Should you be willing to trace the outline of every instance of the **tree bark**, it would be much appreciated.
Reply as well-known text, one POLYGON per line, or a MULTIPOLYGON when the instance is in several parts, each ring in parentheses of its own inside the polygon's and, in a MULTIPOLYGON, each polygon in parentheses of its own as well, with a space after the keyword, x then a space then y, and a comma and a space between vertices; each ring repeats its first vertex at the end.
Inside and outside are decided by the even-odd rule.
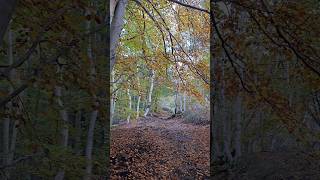
POLYGON ((176 79, 175 82, 176 89, 175 94, 175 101, 174 99, 175 105, 175 112, 173 113, 177 114, 178 113, 177 108, 178 110, 178 92, 179 94, 178 89, 178 79, 176 79))
MULTIPOLYGON (((14 108, 11 101, 6 104, 5 109, 8 113, 4 119, 3 122, 3 152, 4 156, 3 161, 4 166, 9 166, 12 162, 12 161, 14 154, 16 142, 16 138, 17 134, 16 125, 18 121, 11 118, 12 116, 9 111, 13 111, 13 107, 14 108), (11 140, 10 137, 10 124, 13 123, 11 133, 12 131, 11 140)), ((9 26, 8 31, 8 64, 11 65, 14 63, 13 50, 13 34, 9 26)), ((15 82, 20 83, 20 79, 16 79, 16 71, 17 70, 13 69, 9 72, 9 77, 10 81, 15 82)), ((10 179, 10 174, 9 169, 5 169, 4 172, 4 179, 10 179)), ((9 94, 13 93, 14 89, 14 87, 10 85, 9 90, 9 94)), ((14 113, 19 113, 19 112, 18 108, 14 113)))
MULTIPOLYGON (((8 136, 10 143, 8 147, 9 149, 9 153, 6 162, 7 165, 10 165, 12 162, 14 156, 16 144, 17 131, 16 127, 18 123, 18 121, 13 119, 9 119, 12 123, 13 121, 12 130, 11 140, 10 142, 10 137, 8 136)), ((8 37, 9 53, 8 51, 9 57, 9 63, 10 65, 14 63, 13 52, 13 34, 9 25, 8 32, 8 37)), ((14 68, 10 73, 10 80, 12 81, 16 81, 19 85, 20 81, 20 80, 15 78, 16 74, 16 70, 14 68)), ((8 171, 6 171, 6 176, 9 180, 10 178, 10 172, 8 171)), ((10 87, 10 93, 14 92, 13 91, 13 87, 10 87)), ((9 108, 12 108, 11 103, 9 103, 9 108)), ((16 113, 18 113, 19 110, 17 109, 16 113)), ((10 121, 8 125, 10 126, 10 121)), ((8 135, 10 134, 10 130, 8 133, 9 133, 8 135)), ((8 128, 10 128, 9 126, 8 128)))
POLYGON ((91 176, 92 172, 92 155, 93 147, 94 133, 95 125, 98 114, 98 110, 94 110, 91 114, 90 116, 90 120, 88 132, 87 139, 86 149, 85 153, 86 157, 86 174, 84 179, 87 180, 89 180, 91 176))
POLYGON ((16 5, 16 0, 0 0, 0 47, 2 44, 3 38, 7 29, 9 25, 9 23, 11 19, 11 17, 14 11, 14 9, 16 5))
POLYGON ((128 105, 129 113, 127 117, 127 123, 129 124, 130 123, 130 119, 132 106, 132 100, 130 92, 130 89, 127 89, 128 101, 128 105))
POLYGON ((183 103, 182 96, 179 92, 179 106, 180 112, 183 112, 183 103))
POLYGON ((139 113, 140 109, 139 111, 140 105, 141 95, 139 94, 137 102, 136 113, 136 119, 140 118, 139 117, 139 113))
POLYGON ((116 51, 119 41, 121 32, 124 25, 124 18, 126 10, 126 7, 128 3, 128 0, 112 0, 112 3, 116 4, 114 5, 111 4, 111 14, 113 11, 113 6, 114 8, 114 13, 112 14, 111 15, 112 18, 110 30, 110 58, 111 56, 110 63, 110 70, 111 72, 113 68, 116 60, 116 51))
MULTIPOLYGON (((98 110, 99 102, 98 104, 96 95, 93 95, 94 107, 94 108, 91 113, 89 121, 89 127, 87 136, 86 149, 85 153, 86 159, 86 173, 84 177, 85 180, 87 180, 91 179, 92 171, 92 153, 93 149, 94 133, 95 126, 98 115, 98 110)), ((90 80, 92 84, 95 80, 95 74, 96 72, 95 65, 92 52, 92 47, 91 36, 89 36, 88 43, 87 54, 89 58, 90 64, 90 80)), ((91 22, 87 20, 87 24, 86 28, 87 32, 90 32, 91 26, 91 22)))
POLYGON ((186 111, 186 92, 184 90, 183 97, 183 112, 186 111))
POLYGON ((112 125, 114 117, 116 102, 116 95, 117 91, 115 92, 112 91, 115 91, 117 87, 116 85, 115 78, 115 71, 113 71, 115 70, 111 71, 111 78, 112 84, 112 88, 111 92, 114 92, 112 93, 111 97, 110 112, 110 125, 112 125))
MULTIPOLYGON (((235 115, 235 133, 234 137, 235 149, 235 160, 238 160, 240 158, 242 150, 241 147, 241 132, 242 110, 242 96, 240 91, 237 96, 234 109, 235 115)), ((239 86, 241 86, 240 84, 239 86)))
POLYGON ((228 117, 227 119, 227 107, 226 109, 227 103, 225 97, 225 76, 224 78, 225 73, 225 69, 223 63, 221 66, 222 71, 221 80, 222 80, 221 85, 221 107, 221 119, 223 122, 223 141, 224 147, 223 145, 224 150, 224 154, 228 161, 232 161, 233 159, 231 155, 230 146, 230 139, 231 135, 230 122, 228 117))
POLYGON ((146 106, 147 106, 145 111, 144 116, 145 117, 147 116, 151 108, 152 100, 152 96, 154 85, 155 71, 153 70, 151 70, 150 85, 150 87, 148 95, 148 100, 146 106))
POLYGON ((116 6, 119 0, 110 0, 110 23, 111 23, 113 18, 116 6))
MULTIPOLYGON (((62 121, 63 126, 61 132, 61 138, 60 143, 62 147, 67 148, 68 146, 69 131, 68 126, 69 119, 68 118, 68 114, 65 108, 61 99, 62 93, 61 87, 57 85, 55 87, 54 94, 56 98, 56 101, 60 109, 60 111, 59 111, 62 121)), ((59 170, 59 171, 55 177, 55 180, 63 180, 64 178, 64 174, 65 174, 64 170, 59 170)), ((58 71, 60 71, 59 69, 58 71)))
POLYGON ((136 119, 140 118, 139 117, 140 105, 141 96, 140 87, 140 83, 139 72, 138 74, 139 70, 137 67, 137 78, 138 92, 138 96, 136 110, 136 119))
MULTIPOLYGON (((10 126, 10 119, 9 117, 5 117, 3 121, 3 157, 3 164, 4 166, 8 166, 9 161, 8 156, 9 158, 9 141, 10 136, 9 132, 10 126)), ((4 180, 9 179, 9 172, 6 168, 4 171, 4 180)))
POLYGON ((76 128, 75 137, 75 151, 76 155, 80 155, 81 153, 81 122, 82 116, 82 112, 80 109, 76 112, 75 123, 75 130, 76 128))

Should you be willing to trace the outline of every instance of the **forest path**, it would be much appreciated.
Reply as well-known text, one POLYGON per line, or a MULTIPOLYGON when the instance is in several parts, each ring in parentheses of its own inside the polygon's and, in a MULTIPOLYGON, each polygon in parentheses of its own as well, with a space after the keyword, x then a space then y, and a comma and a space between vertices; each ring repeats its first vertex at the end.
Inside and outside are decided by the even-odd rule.
POLYGON ((210 130, 209 125, 201 126, 183 123, 183 118, 178 118, 168 119, 164 116, 154 117, 140 118, 136 124, 127 124, 116 127, 111 130, 111 154, 110 158, 111 164, 111 179, 208 179, 209 173, 209 136, 210 130))

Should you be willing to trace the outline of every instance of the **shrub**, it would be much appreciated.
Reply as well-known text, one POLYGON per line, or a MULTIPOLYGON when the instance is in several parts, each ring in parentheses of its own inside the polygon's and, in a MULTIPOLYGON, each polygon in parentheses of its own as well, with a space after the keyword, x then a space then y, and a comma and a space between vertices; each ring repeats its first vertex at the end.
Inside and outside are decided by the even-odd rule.
POLYGON ((210 124, 210 114, 209 108, 207 108, 203 106, 198 105, 194 107, 185 111, 183 114, 185 123, 190 123, 198 125, 205 125, 210 124))

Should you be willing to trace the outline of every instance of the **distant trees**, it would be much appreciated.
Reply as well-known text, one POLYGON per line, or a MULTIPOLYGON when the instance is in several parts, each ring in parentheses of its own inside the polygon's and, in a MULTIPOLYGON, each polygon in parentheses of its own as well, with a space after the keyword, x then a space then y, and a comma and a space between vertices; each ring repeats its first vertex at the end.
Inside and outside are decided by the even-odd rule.
MULTIPOLYGON (((196 11, 189 11, 188 9, 166 1, 157 2, 147 1, 129 1, 125 17, 125 21, 116 55, 117 56, 114 68, 113 85, 113 98, 116 94, 117 109, 112 109, 114 122, 120 119, 132 119, 132 112, 135 108, 137 119, 140 115, 140 111, 144 110, 142 115, 146 116, 158 110, 159 98, 170 95, 161 87, 166 86, 171 89, 177 89, 177 107, 180 111, 184 111, 187 106, 187 95, 194 96, 198 101, 203 101, 203 85, 206 84, 208 89, 209 70, 208 43, 209 37, 207 24, 209 23, 208 14, 200 14, 196 11), (200 48, 193 48, 196 42, 200 48), (176 86, 175 80, 179 81, 179 87, 176 86), (187 14, 194 15, 190 17, 184 16, 187 14), (166 16, 170 12, 173 16, 166 16), (196 82, 198 78, 202 81, 196 82), (175 29, 178 25, 178 31, 175 29)), ((195 1, 194 4, 201 3, 195 1)))
POLYGON ((315 6, 318 2, 312 1, 266 1, 262 0, 255 2, 248 1, 234 2, 211 1, 211 26, 213 34, 211 38, 211 62, 213 66, 211 80, 212 85, 211 89, 213 106, 212 125, 212 144, 211 155, 214 165, 222 157, 224 161, 233 164, 237 162, 238 157, 261 151, 276 151, 294 149, 312 149, 310 141, 317 139, 317 131, 307 126, 307 109, 303 108, 304 104, 310 104, 309 95, 319 90, 319 75, 317 50, 319 52, 319 37, 316 32, 317 10, 315 6), (235 160, 230 154, 230 149, 235 149, 235 160))
POLYGON ((107 161, 107 155, 98 158, 97 154, 107 154, 108 149, 106 140, 109 135, 105 132, 109 124, 106 115, 106 85, 109 81, 106 68, 105 55, 107 38, 105 21, 110 14, 106 14, 105 1, 96 1, 92 4, 88 1, 18 1, 10 24, 10 28, 6 28, 5 22, 9 23, 9 19, 5 20, 11 12, 15 1, 2 1, 0 5, 1 13, 6 14, 0 17, 1 33, 7 29, 6 35, 0 50, 1 82, 1 137, 5 142, 1 146, 1 161, 0 170, 4 172, 0 174, 1 179, 41 178, 72 179, 99 177, 107 176, 105 165, 107 161))

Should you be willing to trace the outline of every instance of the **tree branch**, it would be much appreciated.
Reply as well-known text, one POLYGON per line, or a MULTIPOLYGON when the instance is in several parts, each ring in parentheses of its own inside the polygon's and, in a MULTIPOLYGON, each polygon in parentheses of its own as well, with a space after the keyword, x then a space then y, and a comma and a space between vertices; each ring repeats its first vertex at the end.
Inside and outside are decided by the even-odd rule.
POLYGON ((13 92, 7 97, 0 102, 0 107, 4 106, 9 102, 15 97, 25 90, 28 86, 28 84, 24 84, 22 85, 17 89, 13 92))
POLYGON ((180 5, 185 7, 200 11, 205 13, 210 14, 210 11, 208 10, 197 7, 184 3, 177 0, 167 0, 169 1, 180 5))

